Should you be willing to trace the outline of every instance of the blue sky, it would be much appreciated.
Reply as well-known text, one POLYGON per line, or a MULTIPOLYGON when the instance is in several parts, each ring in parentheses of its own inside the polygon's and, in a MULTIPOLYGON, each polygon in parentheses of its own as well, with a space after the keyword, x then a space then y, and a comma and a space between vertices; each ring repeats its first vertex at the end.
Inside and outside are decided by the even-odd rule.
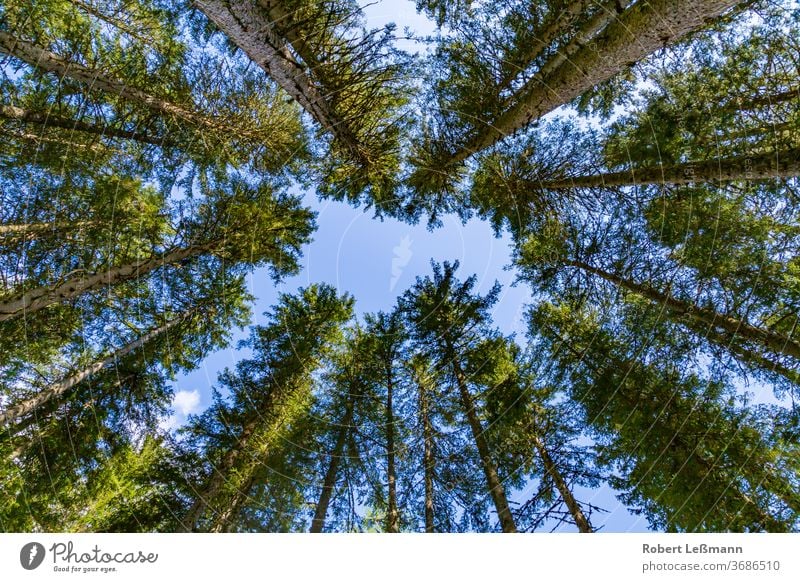
MULTIPOLYGON (((441 228, 429 232, 425 224, 410 225, 391 219, 380 221, 372 218, 372 213, 337 202, 319 201, 313 191, 304 194, 304 202, 318 212, 318 227, 313 242, 304 249, 301 273, 275 286, 264 269, 254 271, 249 282, 250 290, 257 299, 254 308, 254 324, 264 323, 263 313, 275 302, 279 292, 292 292, 311 283, 322 282, 332 284, 341 292, 348 292, 356 298, 356 311, 359 317, 365 313, 392 309, 399 295, 412 285, 417 276, 431 274, 430 261, 460 261, 460 279, 476 274, 478 281, 478 292, 485 293, 497 282, 501 283, 502 291, 493 313, 494 324, 506 334, 524 335, 523 308, 530 299, 530 290, 523 285, 512 286, 516 274, 506 268, 510 263, 510 242, 508 238, 496 238, 487 223, 474 219, 463 225, 456 217, 446 217, 441 228)), ((198 369, 177 379, 173 407, 175 414, 165 426, 173 427, 182 423, 188 414, 200 412, 210 404, 210 393, 218 373, 246 355, 235 350, 236 341, 247 336, 247 330, 237 330, 230 348, 210 354, 198 369)), ((413 2, 386 0, 366 6, 369 26, 376 27, 390 21, 398 25, 397 34, 402 35, 405 26, 422 36, 435 30, 426 18, 417 14, 413 2)), ((609 510, 608 514, 595 516, 594 525, 609 531, 647 531, 646 523, 627 512, 607 487, 597 491, 579 491, 580 498, 609 510)), ((524 502, 535 490, 532 485, 512 496, 512 501, 524 502)), ((408 51, 417 50, 413 42, 400 40, 397 46, 408 51)))

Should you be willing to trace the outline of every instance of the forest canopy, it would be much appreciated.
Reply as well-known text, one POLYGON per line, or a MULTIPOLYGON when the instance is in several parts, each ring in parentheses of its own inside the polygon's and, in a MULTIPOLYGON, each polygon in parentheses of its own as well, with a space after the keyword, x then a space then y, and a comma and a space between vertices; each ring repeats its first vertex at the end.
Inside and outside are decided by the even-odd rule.
POLYGON ((800 6, 796 0, 417 0, 415 9, 430 20, 427 36, 372 22, 356 0, 2 0, 0 18, 0 532, 466 532, 601 531, 604 490, 653 530, 675 532, 791 532, 800 530, 800 71, 800 6), (301 271, 304 254, 324 219, 308 203, 308 195, 358 208, 375 221, 395 220, 442 230, 446 218, 483 221, 512 244, 509 268, 532 300, 520 308, 524 333, 502 328, 492 317, 503 288, 480 289, 479 278, 455 260, 434 261, 383 310, 363 312, 357 296, 328 280, 281 291, 268 311, 255 317, 252 279, 272 289, 301 271), (236 353, 235 362, 214 378, 210 406, 175 425, 169 423, 178 381, 221 348, 236 353), (754 385, 769 394, 754 400, 754 385))

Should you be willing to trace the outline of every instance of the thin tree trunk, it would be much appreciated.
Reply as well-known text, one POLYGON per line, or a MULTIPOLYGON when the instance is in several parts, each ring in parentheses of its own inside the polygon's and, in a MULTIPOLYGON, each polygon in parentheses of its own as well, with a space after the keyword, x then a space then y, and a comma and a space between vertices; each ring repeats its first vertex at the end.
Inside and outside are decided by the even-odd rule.
POLYGON ((358 143, 346 123, 338 117, 302 65, 290 54, 288 41, 279 35, 264 8, 246 0, 193 0, 193 5, 202 12, 239 48, 307 111, 325 130, 333 134, 354 156, 363 157, 358 143))
POLYGON ((697 325, 706 326, 712 329, 720 329, 748 340, 762 344, 775 353, 800 359, 800 342, 778 333, 753 326, 737 318, 675 298, 671 294, 659 292, 648 285, 635 282, 577 260, 569 260, 566 264, 590 273, 636 294, 649 299, 674 316, 690 319, 694 330, 697 325))
POLYGON ((537 189, 548 189, 593 188, 630 186, 654 184, 667 184, 676 185, 706 182, 720 182, 742 180, 760 180, 792 177, 800 175, 800 147, 787 150, 752 156, 739 156, 673 166, 640 168, 634 168, 624 171, 603 173, 538 183, 534 184, 537 189))
POLYGON ((103 137, 119 138, 162 147, 171 147, 175 144, 165 137, 148 135, 140 132, 120 129, 101 124, 90 123, 56 115, 45 111, 31 110, 9 105, 0 105, 0 118, 27 123, 42 125, 48 128, 55 128, 86 133, 103 137))
POLYGON ((176 249, 149 259, 110 268, 104 271, 84 276, 74 276, 53 287, 49 286, 35 288, 20 295, 0 302, 0 322, 40 310, 52 305, 69 301, 87 292, 144 276, 154 270, 166 265, 177 264, 211 249, 213 245, 205 244, 176 249))
POLYGON ((146 38, 138 32, 133 30, 127 23, 102 12, 92 5, 86 2, 79 0, 69 0, 70 3, 82 10, 86 13, 118 29, 127 35, 146 44, 151 44, 152 40, 146 38))
MULTIPOLYGON (((725 105, 718 109, 712 111, 732 112, 745 111, 752 111, 765 106, 781 104, 787 102, 792 101, 800 97, 800 87, 799 87, 776 93, 772 93, 757 95, 740 96, 733 98, 725 105)), ((702 112, 690 112, 687 117, 695 117, 700 118, 706 113, 702 112)))
POLYGON ((199 530, 201 520, 208 510, 211 502, 223 488, 231 471, 248 444, 251 437, 255 431, 258 419, 257 416, 245 424, 241 434, 237 440, 236 445, 226 452, 219 464, 213 467, 213 472, 202 492, 198 494, 197 498, 189 511, 183 520, 183 526, 186 531, 195 532, 199 530))
POLYGON ((387 457, 388 499, 388 509, 386 523, 386 532, 393 533, 399 532, 399 520, 396 493, 395 447, 393 401, 393 392, 394 388, 391 361, 387 365, 387 399, 386 403, 387 457))
POLYGON ((512 133, 581 95, 586 91, 606 81, 651 53, 677 41, 690 33, 703 27, 720 15, 737 4, 740 0, 641 0, 614 20, 595 38, 549 74, 535 77, 518 92, 514 105, 496 119, 485 125, 483 131, 449 157, 448 164, 456 164, 494 144, 512 133))
POLYGON ((154 339, 164 334, 190 316, 195 310, 189 310, 141 336, 104 358, 75 373, 43 390, 36 395, 24 401, 10 407, 0 414, 0 426, 17 422, 23 417, 38 409, 43 405, 61 396, 91 376, 135 351, 154 339))
POLYGON ((697 329, 693 326, 687 325, 693 332, 710 342, 719 346, 735 355, 738 359, 752 366, 780 375, 800 387, 800 371, 788 367, 753 351, 735 341, 735 335, 710 329, 706 326, 697 326, 697 329))
POLYGON ((214 518, 211 525, 207 530, 211 533, 223 533, 233 531, 236 521, 249 497, 249 493, 255 483, 255 474, 251 471, 247 476, 245 482, 237 486, 233 499, 228 502, 219 512, 214 518))
MULTIPOLYGON (((502 530, 506 533, 515 533, 517 529, 506 496, 505 491, 501 482, 480 422, 478 417, 462 371, 458 361, 453 360, 452 365, 458 388, 462 405, 472 432, 479 454, 489 490, 494 503, 502 530)), ((449 349, 449 353, 453 353, 453 349, 449 349)))
POLYGON ((500 79, 497 89, 499 93, 508 88, 517 76, 522 72, 549 47, 550 47, 557 38, 567 32, 571 25, 595 0, 577 0, 570 3, 557 15, 548 22, 530 45, 524 48, 524 52, 510 65, 510 70, 500 79))
POLYGON ((0 224, 0 237, 6 236, 10 237, 32 239, 43 233, 62 232, 66 230, 79 229, 83 227, 98 225, 96 221, 76 221, 71 223, 49 223, 7 224, 0 224))
POLYGON ((54 74, 60 78, 68 78, 85 85, 92 89, 112 94, 161 114, 173 116, 199 128, 210 130, 221 134, 244 135, 250 136, 251 132, 245 128, 232 126, 218 119, 163 99, 127 84, 107 77, 100 71, 66 59, 32 43, 13 36, 6 32, 0 31, 0 53, 4 53, 19 59, 36 69, 54 74))
POLYGON ((419 391, 420 413, 423 431, 423 465, 425 497, 425 529, 426 533, 435 533, 434 521, 433 484, 434 459, 433 452, 433 429, 430 417, 428 394, 422 378, 418 378, 419 391))
MULTIPOLYGON (((43 135, 22 131, 9 131, 6 127, 0 126, 0 133, 14 140, 21 140, 31 142, 37 145, 44 144, 53 144, 61 146, 65 148, 80 151, 89 151, 97 153, 101 153, 105 151, 114 151, 105 147, 99 143, 84 143, 72 141, 50 135, 43 135)), ((25 150, 26 155, 29 150, 25 150)))
POLYGON ((573 494, 560 471, 550 455, 544 443, 538 434, 533 434, 532 439, 535 446, 547 473, 552 479, 562 499, 573 518, 573 520, 581 533, 592 533, 593 529, 588 519, 573 494))
POLYGON ((309 533, 322 533, 328 509, 338 477, 339 467, 344 454, 344 449, 348 433, 351 428, 354 411, 354 403, 351 395, 348 400, 338 433, 334 448, 331 454, 330 462, 325 475, 321 492, 316 507, 309 533))
POLYGON ((214 468, 214 474, 184 520, 184 527, 190 531, 199 531, 200 521, 210 509, 213 513, 209 526, 204 530, 211 532, 223 532, 232 531, 256 481, 257 476, 256 471, 259 466, 265 464, 269 458, 274 441, 271 437, 282 428, 291 424, 296 417, 289 415, 295 397, 303 397, 301 392, 292 390, 271 394, 260 407, 260 411, 249 421, 245 424, 236 445, 226 453, 220 466, 214 468), (247 451, 248 455, 243 459, 250 464, 236 466, 247 451), (233 492, 225 492, 226 487, 233 492), (235 478, 233 472, 236 468, 235 478))

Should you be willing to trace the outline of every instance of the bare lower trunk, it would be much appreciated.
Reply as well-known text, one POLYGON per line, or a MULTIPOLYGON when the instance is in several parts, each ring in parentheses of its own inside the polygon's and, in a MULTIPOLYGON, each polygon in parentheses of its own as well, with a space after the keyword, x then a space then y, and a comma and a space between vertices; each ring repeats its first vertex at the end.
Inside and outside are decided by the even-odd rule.
POLYGON ((97 226, 97 221, 76 221, 71 223, 38 223, 16 224, 0 224, 0 237, 6 236, 17 238, 33 239, 44 233, 62 232, 66 230, 78 229, 89 226, 97 226))
POLYGON ((516 58, 509 71, 498 83, 498 92, 502 92, 511 85, 518 74, 522 72, 560 37, 566 33, 574 21, 592 4, 593 0, 578 0, 569 3, 559 14, 550 19, 531 44, 523 49, 523 54, 516 58))
POLYGON ((433 475, 434 468, 433 443, 433 429, 430 418, 428 395, 421 379, 419 388, 420 410, 423 432, 423 463, 425 498, 425 529, 426 533, 434 533, 433 475))
POLYGON ((117 138, 163 147, 168 147, 175 145, 165 137, 148 135, 141 132, 120 129, 101 124, 90 123, 56 115, 43 111, 31 110, 9 105, 0 105, 0 118, 40 125, 50 128, 56 128, 68 131, 76 131, 104 137, 117 138))
POLYGON ((202 519, 207 512, 212 501, 222 489, 227 481, 229 474, 244 451, 256 427, 257 420, 253 419, 244 426, 235 446, 226 452, 220 463, 212 468, 213 472, 210 478, 183 520, 184 530, 192 532, 199 531, 202 519))
POLYGON ((36 69, 54 74, 61 78, 68 78, 85 85, 92 89, 115 95, 158 113, 173 116, 199 128, 225 134, 242 135, 250 133, 244 128, 233 127, 220 120, 166 100, 125 83, 106 77, 103 72, 66 59, 32 43, 13 36, 6 32, 0 31, 0 52, 16 57, 36 69))
POLYGON ((392 375, 391 362, 387 372, 387 400, 386 404, 387 456, 388 498, 388 508, 386 522, 386 532, 395 533, 399 532, 399 520, 396 493, 395 447, 394 428, 393 397, 393 390, 394 388, 392 375))
POLYGON ((94 374, 111 365, 140 348, 157 337, 162 335, 190 316, 196 310, 188 311, 127 344, 106 357, 96 362, 41 391, 36 395, 22 402, 10 407, 0 414, 0 426, 17 422, 23 417, 31 413, 47 403, 59 398, 76 386, 94 374))
POLYGON ((593 529, 588 519, 573 494, 560 471, 550 455, 543 441, 538 435, 534 434, 532 439, 535 446, 544 466, 546 472, 552 479, 563 501, 572 516, 574 522, 581 533, 592 533, 593 529))
POLYGON ((749 156, 741 156, 673 166, 642 168, 634 168, 624 171, 603 173, 532 184, 532 186, 541 189, 594 188, 665 184, 676 185, 707 182, 721 182, 743 180, 763 180, 792 177, 800 175, 800 147, 772 153, 749 156))
POLYGON ((495 120, 485 124, 485 129, 452 155, 448 164, 460 163, 476 152, 481 151, 509 135, 611 78, 651 53, 677 41, 688 34, 705 26, 724 12, 737 4, 739 0, 648 0, 637 2, 615 19, 599 34, 549 74, 535 77, 519 91, 512 106, 495 120))
POLYGON ((41 287, 26 292, 21 295, 0 302, 0 322, 37 311, 52 305, 72 300, 87 292, 141 277, 162 266, 179 263, 210 249, 211 245, 197 245, 170 251, 149 259, 110 268, 104 271, 86 275, 71 277, 64 282, 55 286, 41 287))
POLYGON ((193 4, 256 64, 293 98, 327 131, 333 134, 353 155, 362 156, 358 143, 344 120, 338 117, 315 84, 306 68, 292 56, 288 42, 276 31, 268 13, 263 7, 244 0, 193 0, 193 4))
POLYGON ((741 361, 753 367, 759 368, 782 376, 800 388, 800 371, 788 367, 776 361, 770 359, 747 348, 736 341, 736 336, 729 333, 716 331, 704 326, 697 326, 697 330, 692 326, 687 326, 700 336, 730 352, 741 361))
POLYGON ((462 371, 458 362, 453 360, 452 364, 454 373, 458 386, 461 402, 477 448, 490 493, 494 503, 502 530, 506 533, 515 533, 517 529, 506 497, 505 491, 501 482, 481 425, 479 420, 462 371))
MULTIPOLYGON (((612 0, 604 3, 590 19, 580 28, 572 39, 562 48, 557 51, 550 59, 546 61, 536 73, 536 78, 541 78, 551 74, 566 62, 570 60, 572 56, 589 43, 610 23, 617 18, 632 0, 612 0)), ((515 95, 511 95, 505 104, 510 106, 515 95)))
POLYGON ((350 397, 339 429, 335 445, 330 457, 330 461, 324 478, 323 485, 316 507, 309 533, 320 533, 324 530, 325 520, 329 505, 338 477, 339 468, 344 452, 347 436, 352 424, 354 403, 350 397))
POLYGON ((595 267, 581 261, 571 260, 567 264, 597 276, 636 294, 649 299, 674 316, 687 318, 692 321, 692 328, 696 329, 698 324, 713 329, 720 329, 748 340, 764 345, 773 352, 800 359, 800 344, 797 340, 769 330, 756 327, 734 317, 675 298, 671 294, 658 291, 645 284, 641 284, 595 267))

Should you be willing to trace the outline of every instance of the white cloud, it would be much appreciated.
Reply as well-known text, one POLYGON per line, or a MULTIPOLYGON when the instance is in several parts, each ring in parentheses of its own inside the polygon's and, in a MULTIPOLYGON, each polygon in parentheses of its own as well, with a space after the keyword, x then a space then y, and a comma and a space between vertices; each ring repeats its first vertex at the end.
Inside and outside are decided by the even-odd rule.
POLYGON ((173 409, 179 414, 185 417, 196 412, 200 409, 200 393, 196 390, 189 391, 185 390, 177 391, 173 398, 173 409))

